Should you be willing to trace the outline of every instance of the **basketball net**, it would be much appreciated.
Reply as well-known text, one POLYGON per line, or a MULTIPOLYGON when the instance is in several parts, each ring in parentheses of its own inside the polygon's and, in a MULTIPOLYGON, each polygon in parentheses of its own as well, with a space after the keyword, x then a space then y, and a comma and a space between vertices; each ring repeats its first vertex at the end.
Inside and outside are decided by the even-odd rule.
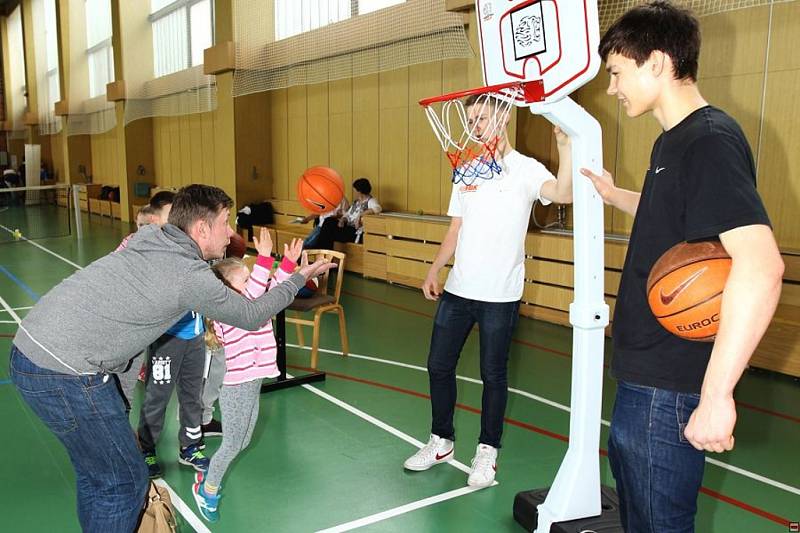
POLYGON ((522 85, 513 85, 500 88, 487 87, 471 91, 464 91, 427 99, 420 102, 435 134, 453 169, 452 182, 472 185, 478 180, 490 180, 503 170, 496 157, 498 145, 503 136, 513 106, 525 97, 522 85), (487 116, 485 127, 478 135, 478 121, 472 123, 462 97, 477 94, 477 100, 472 106, 474 116, 487 116))

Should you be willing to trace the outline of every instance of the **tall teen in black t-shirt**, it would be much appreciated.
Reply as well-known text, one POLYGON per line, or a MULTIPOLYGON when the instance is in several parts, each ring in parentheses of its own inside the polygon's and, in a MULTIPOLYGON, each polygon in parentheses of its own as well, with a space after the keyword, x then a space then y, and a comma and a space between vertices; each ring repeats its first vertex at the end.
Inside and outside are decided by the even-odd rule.
POLYGON ((605 201, 635 217, 615 310, 613 326, 614 353, 612 372, 618 383, 609 441, 609 458, 621 500, 623 525, 627 531, 693 531, 697 496, 703 476, 704 451, 721 452, 732 449, 736 412, 732 392, 774 313, 780 293, 783 264, 764 207, 757 193, 752 153, 739 126, 732 118, 705 102, 696 84, 700 38, 697 20, 688 12, 660 0, 631 9, 613 24, 601 41, 599 50, 610 76, 609 94, 618 97, 630 118, 651 112, 664 130, 655 143, 641 194, 615 187, 608 171, 599 177, 583 169, 605 201), (653 264, 668 249, 679 242, 719 239, 733 261, 723 294, 719 333, 714 344, 685 341, 663 330, 650 311, 646 297, 646 281, 653 264))

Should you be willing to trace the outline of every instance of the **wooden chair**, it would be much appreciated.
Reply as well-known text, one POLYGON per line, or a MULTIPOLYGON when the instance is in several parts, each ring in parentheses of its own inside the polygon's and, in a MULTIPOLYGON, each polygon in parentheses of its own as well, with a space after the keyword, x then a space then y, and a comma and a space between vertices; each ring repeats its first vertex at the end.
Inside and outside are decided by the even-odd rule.
POLYGON ((295 312, 294 317, 286 316, 286 322, 296 324, 298 342, 301 346, 305 346, 305 341, 301 326, 313 326, 313 334, 311 356, 311 367, 317 369, 321 317, 324 313, 333 312, 338 314, 340 336, 342 355, 347 356, 349 349, 345 321, 344 310, 340 303, 340 297, 344 273, 345 254, 339 251, 315 249, 316 250, 306 250, 310 264, 322 257, 334 261, 338 266, 335 270, 326 272, 317 278, 319 285, 316 293, 311 298, 297 298, 287 309, 295 312), (314 312, 313 320, 300 319, 301 313, 314 312), (330 283, 330 272, 335 272, 335 284, 330 283))

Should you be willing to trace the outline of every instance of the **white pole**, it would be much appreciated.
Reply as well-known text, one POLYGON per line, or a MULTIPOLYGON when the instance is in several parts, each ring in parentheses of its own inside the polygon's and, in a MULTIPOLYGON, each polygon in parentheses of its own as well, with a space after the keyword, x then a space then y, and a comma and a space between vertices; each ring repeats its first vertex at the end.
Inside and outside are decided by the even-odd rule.
POLYGON ((74 209, 76 231, 78 240, 82 240, 83 237, 81 212, 79 202, 79 190, 77 185, 71 185, 72 193, 72 197, 74 209))
POLYGON ((533 104, 531 113, 542 115, 570 136, 572 149, 574 237, 574 300, 570 306, 570 322, 573 327, 573 344, 570 430, 568 450, 545 500, 538 508, 537 533, 548 533, 553 523, 600 515, 601 507, 599 464, 599 448, 603 369, 604 331, 609 321, 609 309, 604 300, 604 233, 602 201, 590 181, 578 171, 585 167, 598 174, 602 174, 602 132, 598 121, 568 97, 552 103, 533 104))

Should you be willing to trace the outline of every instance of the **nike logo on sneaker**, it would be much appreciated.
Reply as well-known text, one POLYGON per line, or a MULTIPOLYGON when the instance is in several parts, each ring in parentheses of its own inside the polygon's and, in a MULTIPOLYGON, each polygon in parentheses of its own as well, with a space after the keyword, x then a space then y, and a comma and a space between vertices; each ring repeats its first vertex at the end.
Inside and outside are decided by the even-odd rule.
POLYGON ((662 304, 666 306, 670 305, 674 299, 696 280, 703 275, 703 274, 708 268, 706 267, 699 270, 686 279, 668 294, 664 295, 663 288, 660 292, 660 299, 662 304))
POLYGON ((446 453, 441 455, 437 453, 435 457, 435 460, 438 461, 452 454, 454 450, 454 448, 450 448, 452 449, 446 453))
POLYGON ((664 168, 666 167, 656 167, 655 172, 655 174, 657 174, 666 169, 664 168))

